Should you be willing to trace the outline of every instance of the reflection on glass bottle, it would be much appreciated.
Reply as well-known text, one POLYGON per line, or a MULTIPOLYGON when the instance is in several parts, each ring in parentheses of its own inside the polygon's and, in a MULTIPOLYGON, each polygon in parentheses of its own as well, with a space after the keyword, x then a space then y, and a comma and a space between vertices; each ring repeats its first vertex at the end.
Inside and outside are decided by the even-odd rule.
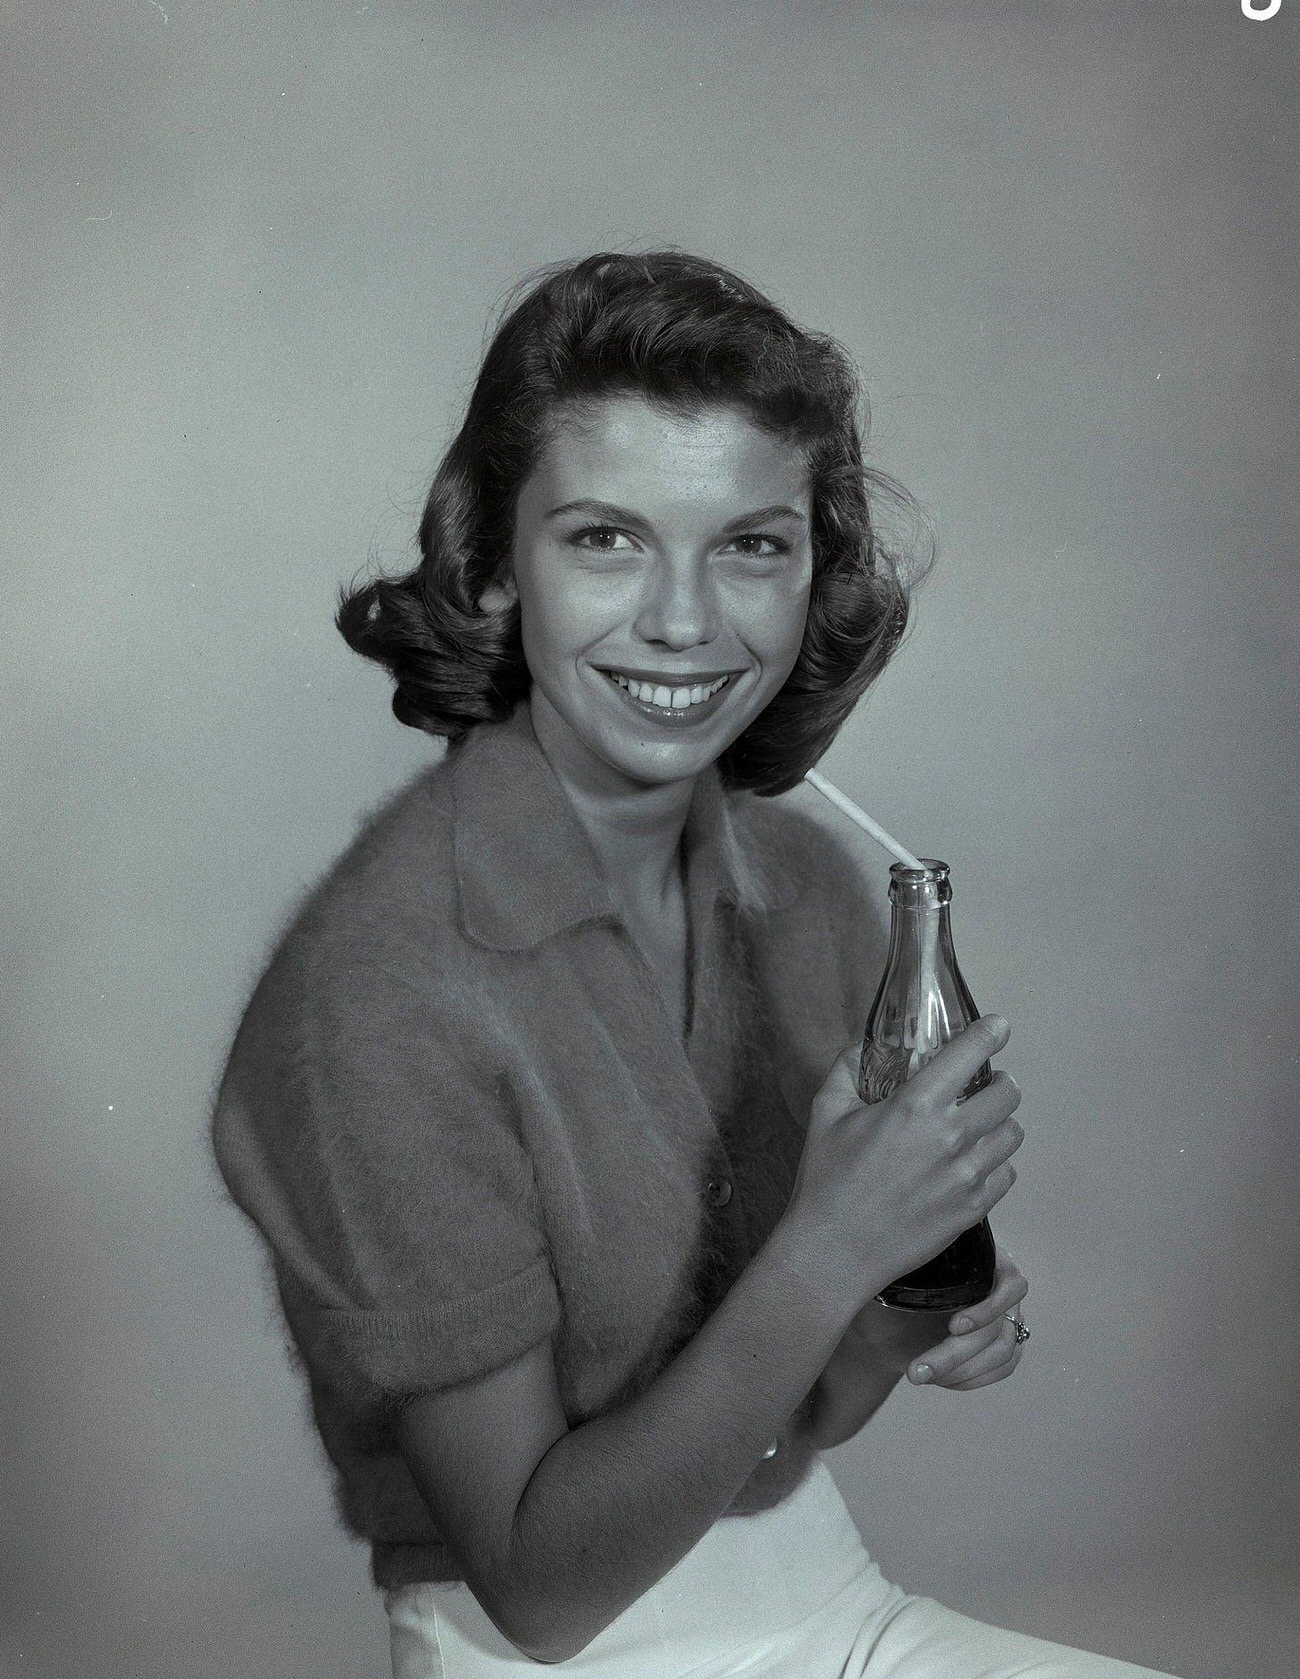
MULTIPOLYGON (((885 969, 867 1024, 858 1082, 860 1098, 867 1103, 880 1102, 928 1061, 942 1045, 977 1017, 977 1010, 959 968, 952 942, 949 907, 952 893, 947 864, 924 858, 920 871, 896 862, 890 869, 891 934, 885 969)), ((953 1311, 984 1298, 994 1286, 996 1247, 987 1218, 963 1234, 937 1256, 891 1284, 877 1297, 886 1305, 919 1310, 953 1311)), ((991 1071, 986 1061, 971 1080, 963 1094, 968 1097, 991 1081, 991 1071)))

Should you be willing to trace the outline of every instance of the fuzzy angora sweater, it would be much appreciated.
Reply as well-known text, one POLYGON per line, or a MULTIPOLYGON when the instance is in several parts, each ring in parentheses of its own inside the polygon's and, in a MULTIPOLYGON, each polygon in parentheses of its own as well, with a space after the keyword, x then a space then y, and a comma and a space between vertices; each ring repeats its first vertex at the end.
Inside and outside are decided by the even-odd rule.
MULTIPOLYGON (((687 1032, 670 1019, 655 980, 605 887, 594 854, 520 707, 506 723, 483 726, 374 816, 294 918, 255 991, 236 1036, 214 1114, 213 1147, 229 1190, 264 1238, 348 1528, 370 1542, 377 1585, 459 1578, 393 1438, 393 1419, 404 1398, 485 1374, 550 1336, 567 1418, 575 1426, 646 1387, 697 1329, 773 1228, 790 1196, 810 1102, 840 1051, 860 1035, 883 957, 881 923, 859 854, 790 801, 724 793, 714 772, 699 781, 683 841, 692 952, 687 1032)), ((727 1514, 770 1508, 801 1482, 813 1450, 798 1412, 727 1514)))

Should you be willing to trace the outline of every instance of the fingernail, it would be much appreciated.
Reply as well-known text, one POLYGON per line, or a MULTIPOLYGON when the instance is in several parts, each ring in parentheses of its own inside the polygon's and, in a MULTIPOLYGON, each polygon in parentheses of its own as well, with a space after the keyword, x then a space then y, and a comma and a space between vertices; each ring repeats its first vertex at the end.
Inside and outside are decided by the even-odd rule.
POLYGON ((931 1368, 928 1364, 922 1363, 914 1366, 912 1380, 919 1385, 930 1381, 933 1373, 931 1368))
POLYGON ((974 1327, 973 1322, 969 1317, 962 1316, 955 1319, 952 1327, 955 1333, 964 1333, 969 1331, 974 1327))

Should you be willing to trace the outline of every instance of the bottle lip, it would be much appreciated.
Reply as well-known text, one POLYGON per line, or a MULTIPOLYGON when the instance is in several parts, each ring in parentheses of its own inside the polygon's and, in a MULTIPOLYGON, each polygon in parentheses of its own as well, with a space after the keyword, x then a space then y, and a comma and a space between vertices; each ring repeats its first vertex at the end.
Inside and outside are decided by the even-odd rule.
POLYGON ((890 867, 891 878, 909 884, 946 878, 950 872, 949 865, 945 862, 930 858, 920 858, 921 868, 917 869, 900 861, 893 863, 890 867))
POLYGON ((920 859, 924 867, 917 869, 900 862, 891 865, 888 895, 891 903, 901 908, 914 910, 941 909, 951 902, 953 892, 948 865, 939 859, 920 859))

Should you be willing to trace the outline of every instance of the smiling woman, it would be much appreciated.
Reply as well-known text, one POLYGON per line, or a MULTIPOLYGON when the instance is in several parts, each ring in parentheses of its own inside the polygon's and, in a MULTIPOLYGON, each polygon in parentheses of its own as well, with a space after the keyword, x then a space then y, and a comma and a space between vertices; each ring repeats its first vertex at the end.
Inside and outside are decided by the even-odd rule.
MULTIPOLYGON (((913 501, 886 475, 864 465, 858 424, 859 386, 852 364, 834 340, 800 329, 753 287, 717 266, 680 253, 597 257, 544 275, 509 310, 488 350, 462 426, 435 478, 420 527, 421 562, 408 576, 374 581, 344 597, 339 626, 353 648, 391 669, 398 719, 456 742, 474 723, 504 719, 531 687, 517 594, 509 585, 524 516, 553 523, 574 550, 635 556, 640 569, 673 561, 680 581, 682 540, 713 543, 716 575, 741 583, 746 561, 764 575, 788 544, 792 563, 779 567, 781 579, 797 573, 800 554, 809 575, 806 611, 794 665, 756 725, 733 734, 718 766, 725 784, 766 793, 786 791, 817 760, 894 651, 908 621, 904 570, 919 556, 897 553, 883 531, 897 512, 911 530, 924 524, 913 501), (576 479, 580 465, 596 474, 578 488, 542 493, 537 477, 576 479), (670 474, 661 481, 641 446, 670 474), (727 459, 731 444, 741 444, 744 461, 727 459)), ((677 655, 636 660, 656 687, 662 670, 718 664, 677 655)))
POLYGON ((879 539, 877 512, 904 494, 863 467, 853 370, 839 346, 799 328, 748 283, 709 262, 672 252, 591 258, 537 280, 504 319, 425 507, 417 568, 345 594, 337 620, 350 644, 392 671, 396 716, 449 742, 448 755, 372 820, 297 916, 248 1005, 218 1097, 213 1141, 230 1190, 264 1235, 349 1527, 367 1541, 388 1612, 397 1679, 459 1679, 552 1662, 600 1679, 732 1674, 837 1679, 1099 1679, 1139 1670, 981 1625, 882 1580, 817 1454, 861 1429, 900 1379, 975 1390, 1016 1369, 1024 1278, 1003 1258, 991 1295, 955 1319, 886 1310, 877 1295, 983 1217, 1013 1184, 1019 1092, 1004 1072, 963 1101, 974 1071, 1007 1041, 1006 1022, 981 1019, 869 1113, 853 1084, 867 992, 882 960, 879 923, 850 855, 780 798, 820 756, 897 645, 908 615, 901 564, 879 539))
POLYGON ((613 773, 651 784, 692 781, 762 713, 786 682, 802 647, 812 570, 809 495, 802 451, 727 409, 687 415, 662 412, 640 398, 609 398, 562 422, 518 498, 509 581, 494 594, 519 602, 524 656, 531 674, 533 722, 552 762, 561 755, 569 780, 607 782, 613 773), (781 512, 762 504, 775 488, 784 498, 781 512))

